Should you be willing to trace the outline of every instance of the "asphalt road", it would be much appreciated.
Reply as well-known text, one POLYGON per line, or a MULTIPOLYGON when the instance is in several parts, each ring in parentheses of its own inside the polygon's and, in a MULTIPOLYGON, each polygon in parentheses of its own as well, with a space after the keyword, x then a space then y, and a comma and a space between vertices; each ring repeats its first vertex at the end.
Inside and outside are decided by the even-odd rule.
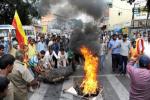
MULTIPOLYGON (((109 53, 106 58, 105 66, 106 64, 106 66, 99 71, 99 73, 98 77, 100 86, 104 87, 103 88, 103 94, 102 98, 98 98, 97 100, 128 100, 129 98, 129 94, 130 78, 129 80, 128 76, 120 76, 116 74, 112 73, 111 66, 111 57, 109 53)), ((68 89, 73 86, 76 81, 78 80, 82 80, 83 74, 83 68, 80 66, 79 66, 76 72, 67 80, 62 83, 52 84, 47 84, 41 83, 41 87, 34 92, 29 94, 29 100, 80 100, 82 99, 75 96, 63 92, 64 89, 68 89)))

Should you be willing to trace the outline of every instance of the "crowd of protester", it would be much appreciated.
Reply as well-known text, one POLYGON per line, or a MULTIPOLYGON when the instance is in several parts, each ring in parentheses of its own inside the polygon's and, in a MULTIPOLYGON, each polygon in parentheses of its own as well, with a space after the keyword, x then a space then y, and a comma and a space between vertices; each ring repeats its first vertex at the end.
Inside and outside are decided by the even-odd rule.
MULTIPOLYGON (((114 34, 110 35, 106 33, 105 33, 100 36, 100 67, 103 68, 105 66, 106 62, 106 55, 109 53, 111 53, 112 61, 112 71, 116 73, 123 74, 125 75, 126 73, 126 67, 129 59, 135 59, 137 56, 142 55, 144 54, 149 55, 148 53, 149 41, 150 34, 147 36, 142 36, 141 33, 137 33, 136 36, 135 36, 131 38, 126 34, 114 34)), ((136 64, 134 65, 138 67, 138 64, 136 64)))
MULTIPOLYGON (((69 46, 69 39, 64 36, 50 35, 38 34, 35 39, 30 37, 28 39, 28 45, 23 45, 20 48, 16 39, 16 38, 11 37, 11 33, 9 33, 7 42, 4 39, 4 37, 0 37, 0 99, 9 100, 27 100, 27 96, 28 92, 33 90, 39 87, 39 83, 38 76, 46 70, 60 69, 67 66, 72 65, 76 62, 80 63, 79 55, 73 52, 69 46)), ((131 81, 131 87, 130 96, 131 100, 139 100, 138 98, 147 98, 145 99, 139 99, 142 100, 150 100, 150 95, 145 95, 149 93, 149 81, 150 71, 149 73, 150 58, 149 60, 150 54, 150 33, 147 35, 142 35, 138 32, 134 37, 130 38, 127 34, 115 34, 111 35, 106 33, 100 35, 99 41, 100 47, 100 70, 104 70, 102 69, 107 66, 106 57, 111 52, 112 62, 112 72, 116 73, 119 75, 124 75, 124 76, 128 73, 130 77, 131 81)), ((74 72, 76 67, 72 66, 74 72)))
POLYGON ((129 100, 150 100, 150 59, 150 32, 149 32, 146 34, 142 35, 142 34, 138 32, 139 33, 134 34, 134 37, 130 38, 129 37, 127 34, 114 34, 111 36, 109 36, 109 42, 105 41, 107 40, 107 36, 106 35, 102 35, 101 39, 100 62, 100 66, 101 68, 106 67, 107 64, 106 63, 105 58, 109 51, 110 54, 111 52, 112 62, 112 72, 117 73, 117 75, 121 75, 130 77, 131 82, 130 87, 130 93, 129 100))
MULTIPOLYGON (((0 100, 27 100, 27 95, 29 91, 33 93, 34 89, 38 88, 40 84, 39 83, 38 76, 43 72, 46 70, 52 70, 57 68, 61 69, 62 67, 66 67, 72 64, 73 62, 74 57, 74 53, 72 51, 69 47, 69 39, 64 36, 59 36, 51 34, 46 35, 40 34, 39 33, 35 39, 30 37, 28 39, 28 45, 25 45, 19 46, 16 38, 11 36, 11 33, 9 33, 7 41, 4 41, 4 36, 0 37, 0 100)), ((72 69, 75 70, 75 68, 72 69)))

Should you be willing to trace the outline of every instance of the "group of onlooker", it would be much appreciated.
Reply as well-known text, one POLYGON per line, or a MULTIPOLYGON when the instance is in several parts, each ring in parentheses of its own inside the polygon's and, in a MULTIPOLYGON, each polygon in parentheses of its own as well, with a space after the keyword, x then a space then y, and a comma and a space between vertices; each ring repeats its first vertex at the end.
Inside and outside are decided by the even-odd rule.
POLYGON ((0 99, 9 100, 27 100, 27 95, 28 91, 34 92, 32 91, 39 86, 38 76, 46 70, 52 70, 55 68, 57 68, 61 70, 62 67, 66 67, 71 64, 72 64, 72 59, 74 58, 74 54, 71 49, 68 48, 69 40, 67 38, 54 35, 47 35, 46 39, 44 35, 37 35, 38 39, 34 40, 36 39, 29 37, 28 40, 28 44, 26 45, 19 46, 17 41, 16 39, 11 37, 11 33, 9 33, 9 36, 7 41, 7 45, 4 45, 6 41, 4 41, 4 37, 0 37, 0 99), (7 47, 7 53, 5 50, 7 47))
MULTIPOLYGON (((130 58, 135 58, 139 55, 145 54, 149 55, 147 54, 149 53, 147 47, 148 49, 149 45, 147 41, 149 40, 144 38, 148 38, 146 37, 142 37, 142 36, 139 32, 137 35, 136 33, 136 38, 129 38, 127 34, 113 34, 112 36, 106 35, 102 35, 100 39, 100 68, 103 68, 105 66, 106 62, 105 59, 106 61, 106 55, 109 53, 111 53, 112 61, 112 71, 115 72, 119 73, 120 74, 124 74, 125 76, 126 72, 126 69, 127 63, 130 58)), ((138 67, 138 63, 134 66, 138 67)), ((150 36, 149 34, 148 37, 150 36)))
POLYGON ((100 55, 101 62, 101 66, 104 67, 107 65, 105 60, 105 64, 104 62, 104 58, 107 53, 108 52, 106 51, 111 52, 112 60, 112 70, 113 72, 125 75, 128 74, 127 76, 129 75, 131 82, 130 87, 130 91, 129 100, 150 100, 150 60, 150 32, 148 32, 147 35, 143 36, 139 33, 138 33, 133 37, 130 40, 126 34, 121 35, 113 34, 112 37, 109 42, 107 47, 106 41, 102 39, 101 42, 101 57, 100 55), (107 49, 108 47, 108 51, 107 49))
POLYGON ((130 94, 129 99, 132 100, 149 100, 150 98, 150 83, 149 85, 150 81, 150 50, 149 52, 150 48, 150 34, 148 31, 147 37, 144 37, 142 38, 139 33, 137 39, 132 41, 133 45, 132 49, 133 49, 131 57, 127 66, 127 71, 130 77, 131 82, 130 87, 130 94))

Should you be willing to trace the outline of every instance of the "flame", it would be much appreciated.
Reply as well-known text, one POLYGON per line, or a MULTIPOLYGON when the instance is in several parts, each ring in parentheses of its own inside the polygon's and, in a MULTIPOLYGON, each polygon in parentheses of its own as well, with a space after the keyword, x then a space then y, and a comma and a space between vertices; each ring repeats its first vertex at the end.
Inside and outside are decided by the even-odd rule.
POLYGON ((83 48, 80 48, 80 50, 83 55, 85 59, 84 66, 84 70, 85 74, 84 79, 81 85, 82 89, 83 87, 83 92, 85 95, 88 94, 95 94, 98 88, 97 72, 98 70, 98 57, 95 57, 89 49, 85 47, 81 47, 83 48))

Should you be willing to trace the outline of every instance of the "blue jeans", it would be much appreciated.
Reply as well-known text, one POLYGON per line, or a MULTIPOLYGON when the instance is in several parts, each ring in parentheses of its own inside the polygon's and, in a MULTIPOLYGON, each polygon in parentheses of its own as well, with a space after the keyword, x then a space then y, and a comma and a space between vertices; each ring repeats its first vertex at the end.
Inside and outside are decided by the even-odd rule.
POLYGON ((122 74, 126 74, 126 68, 128 60, 128 57, 126 56, 122 56, 122 54, 120 58, 121 64, 119 65, 121 65, 119 69, 121 75, 122 74))
POLYGON ((105 64, 105 55, 101 55, 100 58, 100 68, 103 68, 105 64))

